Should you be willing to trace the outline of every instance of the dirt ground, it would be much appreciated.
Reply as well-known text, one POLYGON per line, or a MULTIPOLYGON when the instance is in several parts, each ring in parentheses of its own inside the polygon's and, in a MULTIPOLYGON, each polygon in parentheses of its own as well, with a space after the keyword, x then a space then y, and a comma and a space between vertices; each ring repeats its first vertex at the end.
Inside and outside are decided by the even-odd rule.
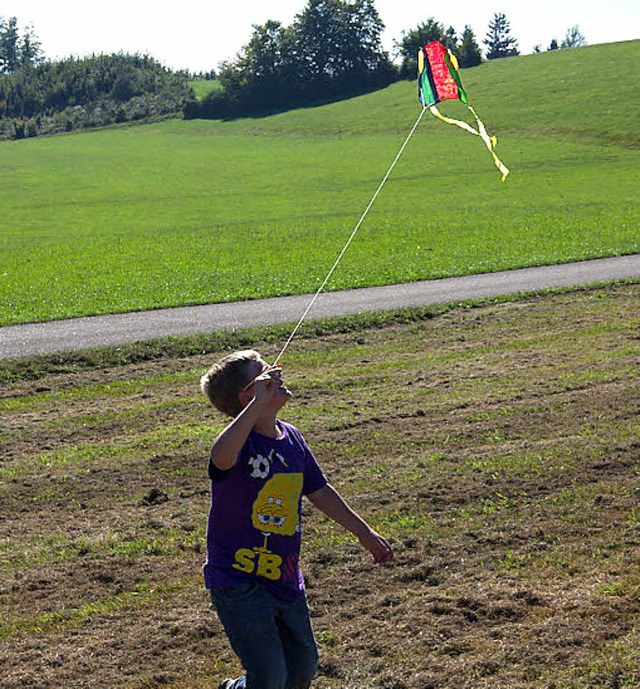
MULTIPOLYGON (((284 371, 296 396, 286 417, 302 429, 329 476, 352 505, 392 540, 397 556, 392 564, 377 568, 348 535, 305 504, 303 568, 321 657, 317 688, 438 689, 536 687, 640 687, 640 383, 640 284, 623 284, 456 310, 431 319, 297 341, 284 371)), ((198 377, 221 352, 189 357, 169 357, 130 365, 60 371, 3 385, 0 391, 0 680, 2 688, 205 688, 241 672, 203 589, 201 574, 209 488, 205 468, 209 445, 224 422, 197 392, 198 377)))

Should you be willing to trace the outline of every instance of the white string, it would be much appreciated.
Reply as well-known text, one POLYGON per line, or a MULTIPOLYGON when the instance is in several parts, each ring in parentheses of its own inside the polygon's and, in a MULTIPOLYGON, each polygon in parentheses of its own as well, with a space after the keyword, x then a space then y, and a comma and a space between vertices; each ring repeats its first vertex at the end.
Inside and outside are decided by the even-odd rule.
POLYGON ((334 272, 355 236, 377 198, 416 129, 426 109, 427 108, 423 107, 410 132, 373 196, 334 263, 324 280, 314 295, 272 365, 276 365, 295 336, 300 327, 334 272))

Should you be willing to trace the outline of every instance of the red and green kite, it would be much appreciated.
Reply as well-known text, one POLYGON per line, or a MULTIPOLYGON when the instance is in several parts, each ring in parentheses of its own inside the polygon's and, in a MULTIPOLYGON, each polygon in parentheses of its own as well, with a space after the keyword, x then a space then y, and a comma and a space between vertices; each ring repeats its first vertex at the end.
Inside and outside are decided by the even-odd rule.
POLYGON ((509 173, 508 168, 500 161, 495 152, 496 138, 489 136, 483 124, 469 103, 458 72, 458 65, 456 57, 439 42, 435 41, 424 46, 418 53, 418 91, 419 99, 424 108, 429 108, 430 112, 448 124, 453 124, 475 135, 480 136, 491 153, 495 163, 502 174, 503 182, 509 173), (459 100, 465 104, 474 117, 478 128, 476 129, 464 121, 450 118, 442 115, 436 106, 443 100, 459 100))

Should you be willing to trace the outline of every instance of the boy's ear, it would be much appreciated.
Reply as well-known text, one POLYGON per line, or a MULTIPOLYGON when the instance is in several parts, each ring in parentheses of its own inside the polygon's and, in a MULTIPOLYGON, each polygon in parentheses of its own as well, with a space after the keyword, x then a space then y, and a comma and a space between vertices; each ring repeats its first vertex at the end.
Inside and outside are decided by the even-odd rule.
POLYGON ((241 390, 238 394, 237 398, 243 409, 249 402, 253 396, 249 391, 245 390, 241 390))

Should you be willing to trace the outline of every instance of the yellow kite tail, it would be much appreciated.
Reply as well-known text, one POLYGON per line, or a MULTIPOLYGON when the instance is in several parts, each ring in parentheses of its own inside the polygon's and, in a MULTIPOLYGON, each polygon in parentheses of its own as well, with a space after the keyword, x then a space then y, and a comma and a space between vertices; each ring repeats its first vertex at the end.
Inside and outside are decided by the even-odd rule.
POLYGON ((496 166, 502 174, 502 181, 505 181, 510 171, 501 161, 495 153, 494 148, 497 144, 497 140, 495 136, 489 136, 484 125, 471 105, 467 104, 467 107, 474 116, 478 125, 479 134, 492 155, 496 166))
POLYGON ((473 108, 467 104, 467 107, 474 116, 478 126, 477 130, 467 123, 461 120, 455 119, 442 115, 436 106, 434 105, 429 108, 431 113, 446 123, 457 126, 468 132, 478 136, 482 139, 492 155, 496 166, 502 174, 502 180, 504 182, 509 173, 509 169, 503 164, 495 153, 494 148, 497 142, 496 138, 489 136, 484 125, 473 108))

